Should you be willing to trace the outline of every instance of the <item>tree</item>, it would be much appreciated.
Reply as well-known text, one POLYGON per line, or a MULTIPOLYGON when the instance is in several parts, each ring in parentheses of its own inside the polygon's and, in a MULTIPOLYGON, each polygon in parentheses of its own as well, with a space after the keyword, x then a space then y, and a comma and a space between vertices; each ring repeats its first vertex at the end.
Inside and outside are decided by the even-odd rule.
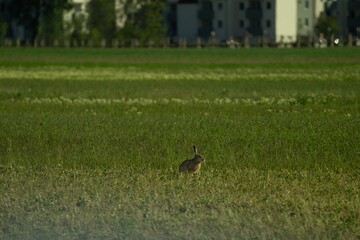
POLYGON ((39 33, 41 38, 49 40, 59 39, 63 37, 64 29, 64 25, 63 20, 64 10, 68 10, 72 7, 67 0, 48 0, 43 2, 41 9, 39 33))
POLYGON ((42 1, 38 0, 14 0, 10 2, 8 7, 12 20, 14 20, 25 28, 25 33, 27 38, 32 39, 32 40, 36 38, 38 33, 39 21, 40 12, 42 1))
POLYGON ((87 34, 84 30, 84 24, 86 23, 86 19, 84 14, 73 14, 73 16, 72 20, 67 27, 69 29, 70 27, 71 31, 71 35, 70 33, 71 38, 78 40, 83 40, 86 38, 87 34))
POLYGON ((29 39, 33 40, 38 37, 40 32, 45 38, 50 36, 54 37, 58 35, 62 30, 62 14, 63 10, 71 8, 71 5, 68 0, 13 0, 9 2, 9 9, 11 20, 15 20, 18 24, 23 26, 25 30, 25 37, 29 39))
POLYGON ((141 7, 137 11, 132 13, 127 13, 131 16, 129 16, 124 28, 122 31, 122 35, 126 38, 135 38, 139 40, 142 44, 146 44, 151 40, 155 42, 159 42, 165 37, 166 33, 166 25, 165 25, 163 12, 165 1, 143 1, 141 7))
POLYGON ((315 27, 316 31, 317 29, 318 34, 322 33, 326 37, 328 37, 339 32, 339 28, 337 24, 337 22, 335 18, 331 16, 321 15, 323 16, 320 16, 315 27))
POLYGON ((1 41, 4 37, 5 38, 6 33, 8 26, 7 22, 5 21, 1 18, 0 19, 0 39, 1 41))
POLYGON ((115 10, 114 1, 104 0, 92 0, 89 4, 89 15, 88 24, 91 36, 95 41, 99 41, 101 39, 110 39, 114 37, 116 32, 115 21, 115 10))

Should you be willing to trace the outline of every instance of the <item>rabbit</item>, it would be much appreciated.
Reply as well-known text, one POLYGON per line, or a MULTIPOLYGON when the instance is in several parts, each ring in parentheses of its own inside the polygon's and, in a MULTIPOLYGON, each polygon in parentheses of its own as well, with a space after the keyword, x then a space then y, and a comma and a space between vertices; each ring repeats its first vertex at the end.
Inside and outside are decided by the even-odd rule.
POLYGON ((193 159, 190 160, 186 160, 181 163, 179 167, 179 172, 181 173, 185 172, 190 173, 198 173, 201 167, 201 165, 205 160, 203 156, 197 153, 197 149, 195 145, 193 146, 194 154, 195 154, 193 159))

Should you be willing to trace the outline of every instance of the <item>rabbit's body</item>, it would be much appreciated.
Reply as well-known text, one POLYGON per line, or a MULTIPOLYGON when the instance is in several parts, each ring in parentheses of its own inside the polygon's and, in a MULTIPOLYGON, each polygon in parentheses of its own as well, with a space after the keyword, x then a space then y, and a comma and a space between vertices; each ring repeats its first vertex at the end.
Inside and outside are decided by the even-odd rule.
POLYGON ((201 163, 205 161, 205 160, 202 155, 198 154, 195 146, 193 146, 195 155, 193 159, 189 160, 186 160, 181 163, 179 167, 179 172, 198 173, 201 167, 201 163))

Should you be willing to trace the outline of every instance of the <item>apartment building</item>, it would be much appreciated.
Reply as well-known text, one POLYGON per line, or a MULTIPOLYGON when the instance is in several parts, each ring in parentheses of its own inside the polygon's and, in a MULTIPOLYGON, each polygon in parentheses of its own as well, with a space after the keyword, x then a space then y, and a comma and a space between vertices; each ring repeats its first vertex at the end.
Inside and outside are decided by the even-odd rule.
MULTIPOLYGON (((322 12, 336 18, 343 37, 347 37, 350 32, 354 36, 360 37, 360 0, 167 0, 164 16, 170 38, 175 42, 185 38, 188 43, 195 43, 198 37, 206 40, 213 36, 221 42, 225 42, 231 38, 242 39, 246 36, 253 39, 263 35, 271 42, 292 41, 298 36, 315 36, 314 28, 317 19, 322 12)), ((82 28, 84 33, 88 32, 86 21, 88 17, 88 3, 92 0, 71 0, 75 8, 64 13, 64 24, 70 26, 64 28, 70 33, 74 19, 82 19, 82 28)), ((8 3, 12 0, 0 0, 0 18, 7 23, 6 37, 26 39, 31 37, 24 27, 12 20, 7 8, 8 3)), ((113 0, 115 4, 116 25, 120 30, 126 22, 127 17, 124 4, 130 0, 113 0)), ((140 0, 131 0, 135 11, 140 7, 140 0)))
POLYGON ((249 37, 266 36, 274 41, 295 39, 298 35, 307 36, 314 34, 314 27, 317 18, 323 10, 324 5, 322 0, 179 0, 177 6, 177 36, 180 38, 186 38, 189 42, 193 42, 197 37, 208 38, 211 34, 216 36, 221 41, 225 41, 232 37, 237 38, 249 37))
POLYGON ((343 0, 339 1, 331 0, 326 1, 326 13, 328 16, 332 16, 336 18, 338 25, 340 29, 340 34, 345 37, 346 37, 350 34, 354 36, 360 37, 360 0, 343 0))
MULTIPOLYGON (((347 21, 347 26, 344 26, 346 27, 341 29, 347 29, 349 34, 351 34, 360 38, 360 0, 348 0, 347 3, 348 14, 346 19, 347 21)), ((345 34, 346 34, 346 32, 342 33, 345 34)))

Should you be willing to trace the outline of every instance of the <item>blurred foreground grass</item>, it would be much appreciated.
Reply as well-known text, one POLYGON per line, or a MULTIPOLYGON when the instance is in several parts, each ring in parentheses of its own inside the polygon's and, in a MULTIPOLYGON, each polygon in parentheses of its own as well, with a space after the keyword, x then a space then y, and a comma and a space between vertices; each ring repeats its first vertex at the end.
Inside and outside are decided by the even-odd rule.
POLYGON ((67 169, 59 168, 45 168, 40 171, 32 171, 22 168, 1 168, 2 197, 0 201, 2 231, 0 235, 2 239, 157 239, 246 239, 250 238, 303 239, 355 239, 359 237, 359 191, 358 174, 328 170, 306 171, 272 170, 262 170, 246 168, 239 170, 224 169, 218 170, 209 170, 205 166, 200 176, 181 176, 174 170, 157 171, 146 168, 127 168, 115 170, 85 169, 67 169))

